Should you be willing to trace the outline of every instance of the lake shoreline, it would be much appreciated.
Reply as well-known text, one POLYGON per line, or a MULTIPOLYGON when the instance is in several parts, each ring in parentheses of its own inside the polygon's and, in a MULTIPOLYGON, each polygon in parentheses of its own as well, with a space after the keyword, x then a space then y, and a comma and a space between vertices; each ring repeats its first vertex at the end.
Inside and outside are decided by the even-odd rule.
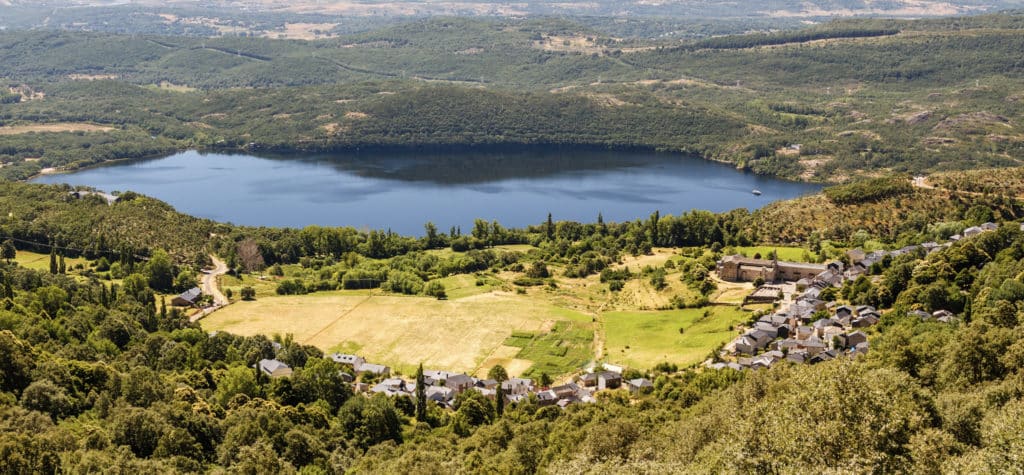
POLYGON ((73 173, 127 162, 159 159, 189 152, 206 154, 245 155, 269 155, 286 157, 290 155, 309 154, 324 154, 355 155, 381 153, 451 153, 455 154, 495 152, 516 153, 540 151, 581 152, 593 151, 598 152, 655 153, 696 159, 729 166, 739 172, 788 182, 824 186, 828 183, 779 175, 759 174, 748 167, 742 167, 731 161, 709 157, 697 152, 644 145, 626 145, 500 142, 493 143, 467 144, 452 143, 391 145, 375 144, 342 146, 306 147, 291 145, 270 145, 255 143, 237 146, 214 146, 186 147, 169 152, 111 159, 71 169, 62 167, 48 168, 16 181, 31 182, 43 176, 73 173))
POLYGON ((29 181, 37 183, 64 183, 112 192, 132 191, 165 201, 186 214, 243 225, 299 228, 310 225, 347 226, 370 229, 390 229, 403 234, 417 233, 428 220, 442 229, 472 229, 477 218, 504 226, 517 227, 540 223, 549 212, 559 221, 589 222, 602 213, 605 220, 623 222, 645 217, 652 213, 677 214, 694 209, 723 212, 739 208, 754 210, 776 200, 793 198, 818 191, 819 185, 787 181, 742 171, 730 166, 679 153, 583 150, 573 147, 523 149, 519 147, 442 153, 436 149, 386 153, 366 150, 321 154, 284 154, 262 149, 259 154, 197 149, 159 158, 119 160, 57 174, 41 175, 29 181))

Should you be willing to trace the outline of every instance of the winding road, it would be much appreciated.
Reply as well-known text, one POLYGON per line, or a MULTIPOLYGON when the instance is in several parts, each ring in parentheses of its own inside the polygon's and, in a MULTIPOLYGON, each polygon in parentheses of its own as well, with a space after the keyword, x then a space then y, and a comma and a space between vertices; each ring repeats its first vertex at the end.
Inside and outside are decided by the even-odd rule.
POLYGON ((201 280, 201 289, 202 293, 213 297, 213 305, 202 309, 190 318, 190 321, 195 322, 216 310, 230 303, 226 296, 220 291, 217 279, 220 275, 226 274, 228 270, 226 263, 215 256, 211 254, 210 257, 214 265, 213 270, 202 270, 203 274, 201 280))

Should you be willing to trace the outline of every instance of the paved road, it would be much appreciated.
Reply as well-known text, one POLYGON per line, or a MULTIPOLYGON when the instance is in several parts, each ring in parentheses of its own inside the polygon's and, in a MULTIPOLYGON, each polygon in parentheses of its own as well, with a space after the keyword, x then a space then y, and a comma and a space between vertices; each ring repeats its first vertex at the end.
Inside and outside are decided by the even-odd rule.
POLYGON ((228 269, 226 263, 211 254, 210 257, 214 265, 214 270, 202 270, 201 289, 203 294, 209 295, 213 296, 214 305, 203 309, 199 312, 189 319, 194 322, 202 318, 216 310, 230 303, 226 296, 221 292, 217 281, 217 277, 227 273, 228 269))

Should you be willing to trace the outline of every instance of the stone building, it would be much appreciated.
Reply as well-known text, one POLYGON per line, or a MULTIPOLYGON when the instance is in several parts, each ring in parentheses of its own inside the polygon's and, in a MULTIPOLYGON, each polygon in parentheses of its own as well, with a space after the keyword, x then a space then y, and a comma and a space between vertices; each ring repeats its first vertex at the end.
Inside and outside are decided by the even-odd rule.
POLYGON ((823 264, 802 263, 779 261, 775 259, 771 260, 746 258, 740 255, 725 256, 718 264, 717 270, 720 278, 724 280, 737 282, 748 281, 753 281, 760 278, 766 282, 791 281, 797 281, 804 278, 813 279, 819 274, 827 270, 827 266, 823 264))

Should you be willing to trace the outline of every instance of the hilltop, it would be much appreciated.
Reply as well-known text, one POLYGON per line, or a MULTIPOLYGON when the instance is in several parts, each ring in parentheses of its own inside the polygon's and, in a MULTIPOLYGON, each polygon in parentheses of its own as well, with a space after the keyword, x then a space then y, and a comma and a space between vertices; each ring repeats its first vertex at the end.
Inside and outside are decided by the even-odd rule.
POLYGON ((564 19, 493 19, 431 18, 313 42, 241 37, 208 38, 41 31, 0 33, 8 92, 0 118, 2 177, 20 180, 46 168, 71 169, 113 159, 153 156, 190 148, 290 152, 429 147, 451 150, 469 147, 577 146, 654 149, 694 154, 760 173, 807 181, 836 182, 890 172, 923 173, 1019 165, 1024 147, 1020 107, 1024 86, 1020 65, 1007 60, 1023 48, 1020 15, 1001 14, 954 19, 837 21, 796 30, 687 40, 612 36, 596 26, 564 19))

